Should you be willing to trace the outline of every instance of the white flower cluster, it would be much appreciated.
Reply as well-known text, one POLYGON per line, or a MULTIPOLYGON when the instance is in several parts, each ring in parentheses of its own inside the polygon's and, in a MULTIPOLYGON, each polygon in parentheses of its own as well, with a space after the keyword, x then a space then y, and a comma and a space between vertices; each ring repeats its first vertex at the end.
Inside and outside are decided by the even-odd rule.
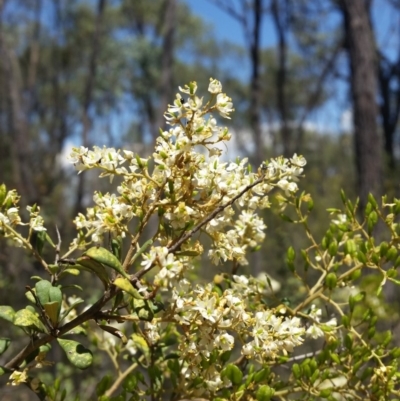
POLYGON ((182 258, 178 259, 175 255, 169 252, 167 247, 152 247, 149 253, 143 255, 143 259, 141 266, 146 270, 151 268, 154 264, 159 266, 160 271, 156 275, 154 281, 155 285, 160 286, 167 286, 168 284, 173 285, 180 276, 183 270, 187 268, 185 261, 188 258, 182 258))
MULTIPOLYGON (((43 218, 40 214, 40 208, 38 205, 30 206, 26 206, 30 216, 29 222, 26 223, 22 221, 18 205, 20 197, 14 189, 4 194, 3 204, 0 204, 0 234, 11 241, 11 244, 18 247, 29 247, 28 241, 23 238, 14 228, 19 225, 22 226, 30 226, 29 237, 32 235, 32 231, 40 232, 41 231, 46 231, 43 218)), ((6 189, 2 185, 2 189, 6 189)))
MULTIPOLYGON (((322 310, 317 308, 314 304, 313 304, 309 313, 309 315, 313 321, 313 322, 308 328, 306 332, 307 336, 312 338, 315 339, 322 337, 324 337, 324 331, 319 327, 320 319, 321 321, 322 310)), ((327 326, 334 328, 337 326, 337 318, 333 318, 323 324, 327 326)))
POLYGON ((284 317, 274 310, 266 309, 254 311, 250 309, 247 301, 251 295, 258 292, 257 282, 248 280, 245 276, 235 276, 231 288, 226 289, 221 295, 214 291, 211 284, 205 287, 197 286, 194 290, 186 279, 180 281, 172 291, 173 302, 171 308, 174 320, 183 327, 184 336, 179 348, 182 358, 185 362, 185 372, 186 376, 194 377, 199 376, 204 377, 208 390, 215 391, 225 385, 219 375, 217 366, 204 363, 210 359, 212 354, 220 354, 226 351, 232 350, 235 344, 235 338, 241 338, 241 354, 247 358, 254 358, 260 361, 273 360, 280 355, 292 352, 295 347, 302 344, 305 328, 301 326, 299 317, 284 317))
POLYGON ((164 117, 172 127, 159 135, 153 155, 154 169, 149 171, 149 159, 143 159, 129 151, 95 147, 91 151, 83 147, 73 149, 70 159, 79 171, 99 167, 102 176, 120 176, 123 180, 118 187, 119 196, 96 193, 94 197, 95 207, 88 210, 87 216, 79 215, 74 222, 81 233, 72 246, 80 246, 85 235, 91 235, 92 241, 99 242, 106 233, 123 236, 129 233, 127 224, 134 217, 138 217, 144 227, 151 215, 158 215, 158 231, 152 242, 165 249, 161 251, 155 247, 151 253, 143 256, 143 266, 150 269, 152 263, 160 266, 159 279, 165 282, 179 275, 182 270, 182 259, 167 255, 166 249, 191 228, 208 217, 219 206, 222 211, 201 228, 212 240, 209 258, 216 264, 227 261, 235 261, 241 264, 247 264, 246 254, 248 250, 256 248, 264 239, 266 226, 256 213, 257 209, 270 207, 268 193, 274 188, 280 188, 286 197, 297 191, 297 181, 307 161, 301 156, 294 155, 291 159, 281 157, 265 163, 257 172, 253 172, 246 159, 229 163, 220 161, 221 150, 214 145, 229 140, 231 136, 227 128, 219 126, 213 112, 227 119, 233 111, 231 99, 223 93, 221 82, 211 78, 209 86, 210 97, 208 101, 197 95, 197 84, 193 82, 182 87, 164 117), (238 197, 236 203, 229 203, 238 197))
MULTIPOLYGON (((296 183, 307 161, 301 156, 294 155, 291 159, 280 157, 265 163, 254 173, 247 159, 225 162, 220 159, 222 151, 216 145, 229 140, 231 136, 227 128, 219 126, 213 112, 228 119, 233 111, 231 99, 225 94, 219 81, 211 78, 209 86, 209 101, 197 95, 197 85, 194 81, 182 88, 164 116, 171 128, 161 133, 156 143, 152 164, 131 152, 97 147, 90 151, 85 148, 74 149, 70 159, 79 171, 99 167, 102 176, 118 176, 122 179, 118 188, 119 196, 96 193, 94 199, 96 206, 88 210, 87 216, 79 215, 75 222, 78 229, 91 235, 93 241, 98 242, 105 233, 124 235, 129 233, 127 223, 135 216, 144 228, 152 215, 158 217, 158 225, 151 249, 141 255, 141 266, 143 273, 155 269, 154 285, 170 292, 171 307, 163 314, 183 328, 184 336, 179 345, 186 377, 202 376, 209 392, 227 385, 220 377, 220 368, 208 362, 212 355, 232 350, 235 344, 235 338, 240 338, 242 356, 260 360, 273 359, 292 350, 302 343, 305 332, 298 318, 285 317, 277 311, 260 308, 253 310, 249 305, 249 299, 255 294, 261 295, 267 289, 259 280, 237 275, 221 295, 211 286, 192 288, 184 273, 193 266, 193 257, 204 252, 198 238, 192 238, 171 251, 175 243, 202 221, 201 231, 211 240, 210 259, 216 264, 227 261, 234 261, 242 265, 247 264, 246 252, 255 248, 264 240, 266 227, 256 210, 270 207, 268 193, 275 188, 282 190, 282 202, 298 190, 296 183), (211 215, 215 210, 219 210, 219 214, 211 215)), ((156 342, 161 329, 156 320, 146 324, 145 331, 149 343, 156 342)))

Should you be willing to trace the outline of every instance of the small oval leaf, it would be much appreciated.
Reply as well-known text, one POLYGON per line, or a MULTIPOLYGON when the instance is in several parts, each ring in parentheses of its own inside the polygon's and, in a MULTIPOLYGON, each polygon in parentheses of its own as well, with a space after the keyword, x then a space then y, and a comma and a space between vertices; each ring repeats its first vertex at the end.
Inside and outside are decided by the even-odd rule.
POLYGON ((61 305, 59 302, 53 301, 55 302, 50 302, 43 305, 44 309, 45 309, 46 313, 50 319, 51 323, 52 323, 53 327, 57 327, 59 312, 61 305))
POLYGON ((261 385, 256 394, 256 397, 257 401, 269 401, 274 394, 275 393, 274 389, 273 389, 267 385, 261 385))
POLYGON ((52 285, 49 281, 45 280, 41 280, 36 283, 35 288, 36 295, 43 306, 46 302, 50 302, 49 295, 49 291, 52 286, 52 285))
POLYGON ((83 256, 79 258, 78 257, 77 262, 78 263, 75 267, 79 268, 77 269, 87 270, 95 274, 103 283, 106 289, 107 288, 108 288, 110 280, 106 270, 102 264, 94 260, 87 256, 83 256))
POLYGON ((143 297, 133 286, 127 278, 126 278, 119 277, 114 280, 114 285, 116 286, 130 295, 136 299, 143 299, 143 297))
POLYGON ((243 378, 243 374, 241 370, 235 365, 234 364, 230 364, 226 366, 226 367, 221 373, 221 378, 225 377, 231 381, 233 385, 237 385, 241 384, 243 378))
POLYGON ((12 323, 14 322, 15 315, 15 311, 14 310, 11 306, 5 305, 1 305, 0 308, 0 318, 1 318, 8 321, 12 323))
POLYGON ((128 274, 124 270, 118 258, 106 249, 102 247, 93 247, 89 249, 83 254, 97 262, 109 267, 113 269, 123 276, 129 278, 128 274))
POLYGON ((0 338, 0 355, 4 353, 10 345, 11 341, 9 338, 0 338))
POLYGON ((28 309, 23 309, 18 311, 17 311, 15 315, 14 324, 17 326, 29 328, 34 328, 41 332, 46 332, 46 330, 43 324, 40 320, 38 316, 30 310, 28 309))
POLYGON ((73 340, 57 339, 58 342, 62 348, 65 352, 68 359, 73 365, 80 369, 86 369, 92 364, 93 358, 92 352, 81 344, 73 340))

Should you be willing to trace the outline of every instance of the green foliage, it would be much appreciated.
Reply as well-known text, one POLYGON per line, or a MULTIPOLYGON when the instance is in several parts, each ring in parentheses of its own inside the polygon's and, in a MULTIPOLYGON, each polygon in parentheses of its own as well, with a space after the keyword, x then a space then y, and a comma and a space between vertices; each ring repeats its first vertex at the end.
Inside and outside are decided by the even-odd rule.
POLYGON ((80 369, 85 369, 89 367, 92 363, 93 359, 92 352, 79 343, 75 341, 71 340, 66 340, 60 338, 57 340, 61 347, 64 351, 69 361, 76 367, 80 369))

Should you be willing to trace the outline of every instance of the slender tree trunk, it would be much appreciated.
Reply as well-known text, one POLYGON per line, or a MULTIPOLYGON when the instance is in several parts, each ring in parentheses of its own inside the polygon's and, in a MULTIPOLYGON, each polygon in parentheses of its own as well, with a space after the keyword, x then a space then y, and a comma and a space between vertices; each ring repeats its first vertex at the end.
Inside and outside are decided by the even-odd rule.
MULTIPOLYGON (((92 123, 89 115, 89 111, 93 98, 93 88, 96 77, 98 58, 100 47, 101 26, 102 24, 106 0, 98 0, 97 9, 97 14, 93 39, 92 52, 89 61, 88 74, 84 90, 83 99, 82 122, 83 129, 82 130, 82 145, 86 147, 90 147, 89 138, 89 133, 92 123)), ((82 209, 82 202, 84 195, 84 186, 85 188, 84 174, 80 174, 78 177, 78 185, 75 203, 74 215, 77 215, 82 209)))
POLYGON ((366 3, 364 0, 341 0, 340 4, 344 19, 344 23, 351 76, 351 91, 353 106, 353 113, 355 133, 354 137, 355 143, 355 158, 358 177, 358 192, 360 197, 361 207, 365 206, 369 192, 378 197, 382 194, 382 168, 381 141, 378 133, 377 120, 378 111, 377 106, 377 90, 376 73, 377 69, 376 50, 366 3))
POLYGON ((400 110, 400 53, 398 59, 394 64, 393 64, 382 57, 379 64, 379 86, 381 98, 380 109, 384 134, 384 148, 387 158, 388 165, 390 169, 394 170, 395 166, 394 145, 394 137, 399 118, 400 110), (397 80, 397 89, 392 89, 392 83, 397 80))
POLYGON ((280 122, 280 129, 282 138, 283 150, 284 156, 291 156, 292 151, 291 136, 290 128, 288 124, 287 101, 285 92, 287 77, 287 42, 286 38, 287 24, 285 23, 286 17, 286 12, 281 8, 286 6, 286 2, 282 0, 272 0, 271 5, 271 12, 273 21, 275 26, 278 39, 277 47, 278 55, 278 68, 276 80, 277 106, 280 122))
POLYGON ((254 0, 253 5, 253 10, 254 22, 253 26, 250 50, 250 54, 252 70, 251 79, 250 119, 251 125, 254 135, 255 146, 254 161, 256 166, 260 165, 264 157, 264 149, 261 128, 261 93, 260 70, 260 34, 262 18, 262 0, 254 0))
POLYGON ((29 126, 26 117, 22 95, 22 80, 20 66, 16 55, 7 45, 5 40, 0 33, 0 51, 3 67, 7 81, 9 97, 10 111, 10 133, 12 136, 10 139, 10 152, 13 180, 18 191, 22 195, 25 202, 30 204, 38 201, 37 196, 37 191, 35 187, 33 171, 28 164, 31 156, 29 126))
POLYGON ((156 120, 156 127, 157 132, 154 132, 154 135, 153 142, 158 135, 158 129, 160 128, 165 129, 165 124, 164 113, 167 109, 168 105, 172 100, 173 86, 173 68, 174 46, 174 42, 176 19, 176 0, 166 0, 165 3, 163 34, 163 43, 162 50, 161 69, 162 67, 159 94, 160 92, 160 102, 156 120))

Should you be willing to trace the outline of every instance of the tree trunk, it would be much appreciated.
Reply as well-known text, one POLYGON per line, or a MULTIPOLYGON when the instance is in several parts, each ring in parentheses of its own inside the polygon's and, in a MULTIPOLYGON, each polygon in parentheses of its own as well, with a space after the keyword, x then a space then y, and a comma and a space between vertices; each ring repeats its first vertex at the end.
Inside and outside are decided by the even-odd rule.
MULTIPOLYGON (((100 44, 101 28, 105 6, 106 0, 98 0, 97 9, 97 15, 95 24, 95 28, 93 36, 93 46, 88 68, 88 75, 83 96, 83 104, 82 123, 83 127, 82 132, 82 145, 89 148, 89 134, 92 124, 89 114, 89 109, 93 99, 93 88, 96 76, 97 68, 98 56, 100 49, 100 44)), ((76 196, 74 212, 74 216, 82 211, 82 202, 84 195, 84 189, 85 185, 84 178, 84 174, 80 174, 78 177, 78 186, 76 196)))
POLYGON ((381 144, 377 124, 377 83, 376 76, 377 69, 376 50, 366 2, 362 0, 341 0, 340 4, 343 15, 346 44, 350 66, 351 93, 353 105, 353 112, 355 135, 355 159, 358 178, 358 191, 360 198, 360 207, 366 206, 368 193, 378 197, 382 194, 382 167, 381 144))
POLYGON ((38 199, 34 181, 35 178, 33 172, 28 163, 31 156, 30 142, 31 144, 29 126, 26 117, 26 113, 22 96, 23 91, 22 84, 22 76, 20 66, 15 52, 7 46, 6 41, 0 32, 0 55, 2 55, 2 60, 3 68, 7 81, 10 109, 9 123, 10 129, 10 153, 13 181, 19 193, 22 197, 24 203, 29 204, 36 203, 38 199))
POLYGON ((168 103, 172 103, 172 97, 173 89, 172 85, 173 81, 173 70, 174 42, 176 18, 176 0, 166 0, 165 5, 163 33, 162 31, 163 39, 161 67, 162 69, 160 83, 160 102, 156 122, 156 128, 157 132, 154 135, 153 141, 155 142, 155 140, 158 135, 158 129, 165 129, 165 124, 164 113, 167 109, 168 103))
POLYGON ((379 65, 379 86, 381 98, 380 109, 384 134, 384 148, 387 159, 387 163, 390 169, 394 170, 395 166, 394 143, 394 138, 399 118, 400 110, 400 53, 397 61, 393 64, 382 56, 381 57, 379 65))
POLYGON ((251 41, 250 52, 251 64, 252 68, 251 83, 250 115, 251 126, 254 134, 255 147, 254 160, 256 166, 260 165, 264 157, 264 149, 261 128, 261 116, 260 118, 261 108, 260 104, 261 102, 260 65, 260 33, 262 17, 262 0, 254 0, 253 5, 253 11, 254 21, 251 41))
POLYGON ((277 108, 279 116, 280 129, 283 148, 283 154, 287 157, 291 156, 292 150, 292 141, 290 129, 288 122, 287 104, 285 91, 287 76, 287 48, 286 33, 288 29, 287 24, 285 22, 286 18, 285 11, 280 8, 286 6, 282 0, 272 0, 271 9, 272 19, 274 23, 278 39, 277 45, 278 57, 278 67, 276 81, 277 104, 277 108))

